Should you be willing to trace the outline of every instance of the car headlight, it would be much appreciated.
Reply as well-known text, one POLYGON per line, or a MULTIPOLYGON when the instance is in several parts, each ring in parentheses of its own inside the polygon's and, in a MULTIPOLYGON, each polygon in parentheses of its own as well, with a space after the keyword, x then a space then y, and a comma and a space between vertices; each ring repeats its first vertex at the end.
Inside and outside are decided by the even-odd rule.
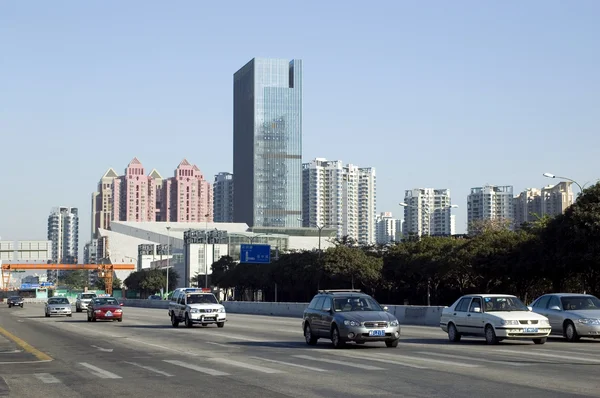
POLYGON ((578 319, 578 322, 583 324, 590 325, 600 325, 600 321, 599 319, 587 318, 581 318, 583 319, 578 319))
POLYGON ((220 307, 222 308, 219 308, 218 312, 220 313, 224 313, 225 312, 225 308, 224 307, 220 307))
POLYGON ((345 320, 344 323, 344 325, 349 326, 360 326, 361 324, 360 322, 352 320, 345 320))
POLYGON ((543 325, 550 325, 549 320, 547 319, 543 319, 542 321, 541 319, 539 323, 543 325))
POLYGON ((398 320, 393 320, 395 321, 391 321, 389 324, 389 326, 394 327, 399 326, 399 324, 398 320))
POLYGON ((501 320, 501 325, 519 325, 519 321, 517 320, 501 320))
POLYGON ((191 313, 199 313, 199 309, 193 308, 188 311, 191 313))

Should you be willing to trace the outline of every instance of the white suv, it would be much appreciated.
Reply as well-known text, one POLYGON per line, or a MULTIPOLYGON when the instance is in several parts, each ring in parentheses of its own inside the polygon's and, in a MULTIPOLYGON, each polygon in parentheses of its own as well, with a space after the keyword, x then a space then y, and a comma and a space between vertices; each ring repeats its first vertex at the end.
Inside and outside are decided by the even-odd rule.
POLYGON ((98 297, 96 293, 91 293, 85 292, 83 293, 79 293, 76 298, 76 312, 82 312, 83 310, 87 310, 87 308, 92 299, 96 298, 98 297))
POLYGON ((203 326, 216 323, 219 328, 223 328, 226 321, 226 314, 224 306, 220 303, 210 289, 194 288, 182 288, 175 291, 170 302, 168 311, 171 321, 173 327, 178 327, 180 322, 184 322, 186 326, 191 328, 195 324, 200 324, 203 326))

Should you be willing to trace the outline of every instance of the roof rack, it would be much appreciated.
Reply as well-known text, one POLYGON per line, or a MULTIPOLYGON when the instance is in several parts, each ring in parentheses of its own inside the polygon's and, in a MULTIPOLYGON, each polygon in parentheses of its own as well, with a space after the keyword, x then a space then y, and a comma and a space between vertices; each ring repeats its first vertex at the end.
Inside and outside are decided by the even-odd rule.
POLYGON ((320 290, 317 292, 322 293, 361 293, 361 290, 359 289, 329 289, 327 290, 320 290))

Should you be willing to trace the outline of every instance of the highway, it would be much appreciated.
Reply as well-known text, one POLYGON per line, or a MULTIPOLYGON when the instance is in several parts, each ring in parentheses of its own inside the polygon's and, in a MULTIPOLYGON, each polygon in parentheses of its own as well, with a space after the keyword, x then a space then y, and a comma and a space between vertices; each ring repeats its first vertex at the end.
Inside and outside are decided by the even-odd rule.
POLYGON ((223 397, 363 397, 367 396, 412 397, 551 397, 600 396, 598 373, 600 369, 600 341, 565 342, 561 339, 552 339, 540 347, 530 342, 504 342, 496 346, 487 346, 483 339, 465 339, 460 343, 449 343, 446 336, 439 328, 403 326, 401 344, 396 348, 386 348, 382 342, 334 350, 329 341, 321 340, 316 347, 309 347, 304 342, 299 319, 230 314, 224 328, 195 326, 191 329, 171 327, 166 310, 124 307, 124 322, 87 322, 85 313, 73 313, 73 317, 44 317, 42 304, 26 304, 24 309, 0 306, 0 396, 19 397, 104 397, 108 395, 141 397, 171 396, 198 397, 206 394, 223 397))

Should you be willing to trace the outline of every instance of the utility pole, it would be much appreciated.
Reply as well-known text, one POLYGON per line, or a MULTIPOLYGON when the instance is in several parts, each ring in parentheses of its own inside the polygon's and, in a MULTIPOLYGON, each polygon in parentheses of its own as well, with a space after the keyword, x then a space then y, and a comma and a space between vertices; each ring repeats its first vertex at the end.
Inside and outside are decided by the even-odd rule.
POLYGON ((169 286, 169 274, 170 256, 172 252, 172 250, 170 244, 170 232, 171 226, 166 226, 168 238, 167 241, 167 251, 168 249, 167 256, 167 262, 166 281, 166 285, 165 296, 168 300, 169 286))

